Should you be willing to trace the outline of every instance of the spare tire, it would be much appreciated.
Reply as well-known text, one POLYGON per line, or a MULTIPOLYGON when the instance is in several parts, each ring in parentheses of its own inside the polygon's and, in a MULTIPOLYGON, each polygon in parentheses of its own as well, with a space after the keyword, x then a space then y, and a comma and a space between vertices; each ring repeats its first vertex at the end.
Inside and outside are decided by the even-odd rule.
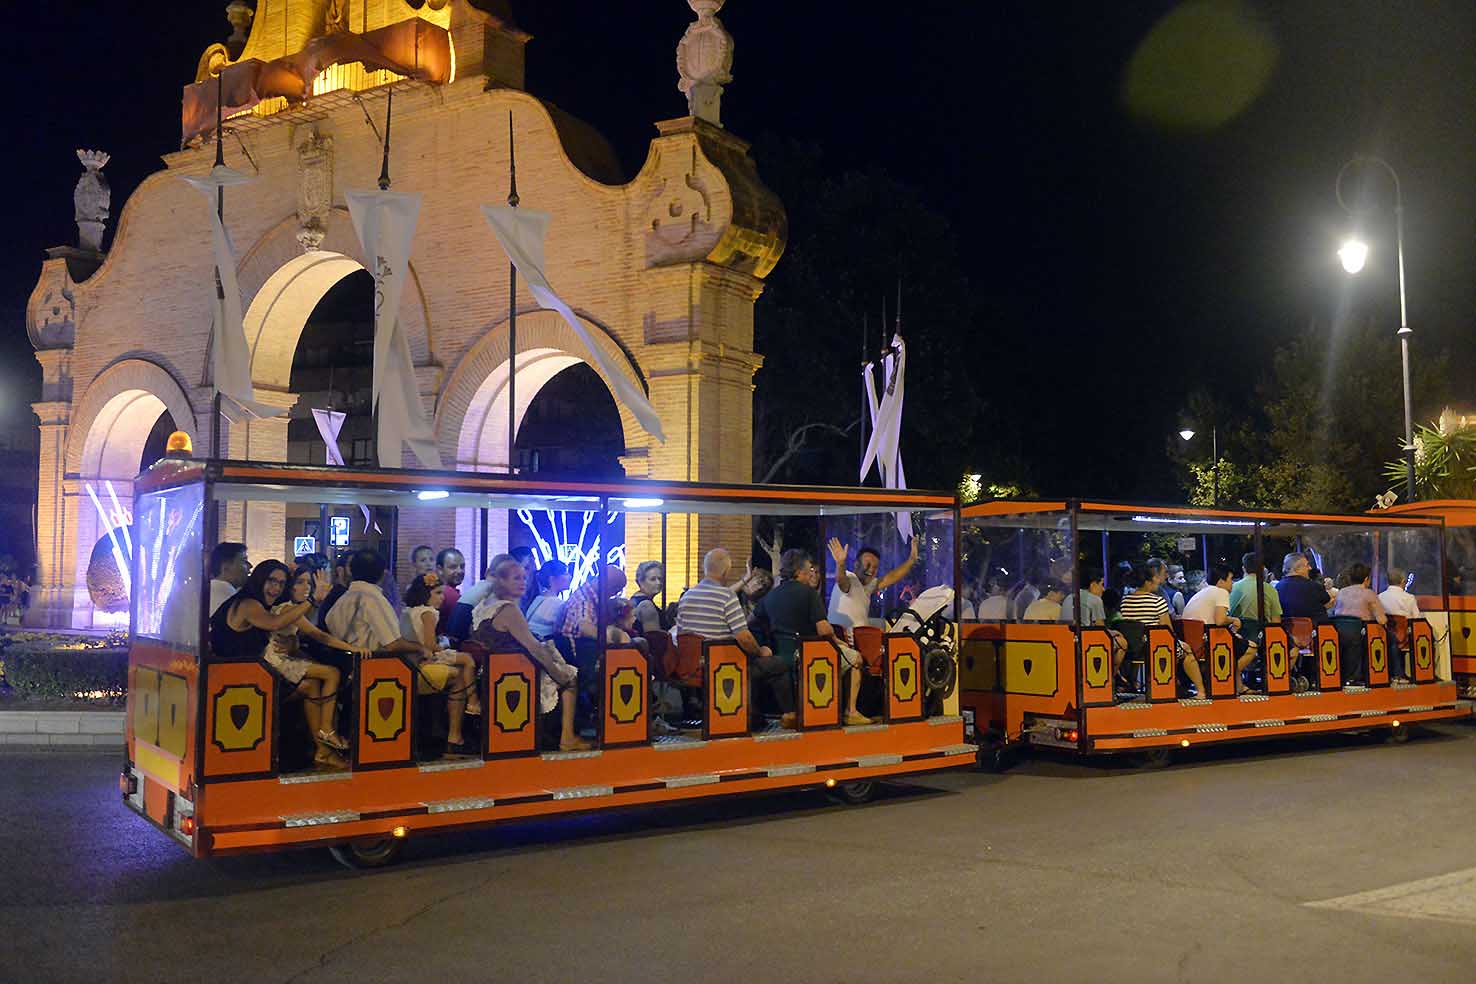
POLYGON ((929 694, 945 698, 953 692, 957 679, 957 663, 952 653, 945 648, 939 647, 927 651, 924 660, 924 680, 926 689, 929 694))

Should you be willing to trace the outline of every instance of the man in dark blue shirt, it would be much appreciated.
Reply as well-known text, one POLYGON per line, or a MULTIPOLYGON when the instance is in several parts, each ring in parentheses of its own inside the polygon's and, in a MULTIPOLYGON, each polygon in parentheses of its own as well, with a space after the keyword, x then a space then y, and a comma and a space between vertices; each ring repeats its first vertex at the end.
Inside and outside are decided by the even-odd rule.
POLYGON ((1284 618, 1301 617, 1321 621, 1326 619, 1330 597, 1322 584, 1309 578, 1310 562, 1306 554, 1299 552, 1286 554, 1283 563, 1283 576, 1276 586, 1284 618))

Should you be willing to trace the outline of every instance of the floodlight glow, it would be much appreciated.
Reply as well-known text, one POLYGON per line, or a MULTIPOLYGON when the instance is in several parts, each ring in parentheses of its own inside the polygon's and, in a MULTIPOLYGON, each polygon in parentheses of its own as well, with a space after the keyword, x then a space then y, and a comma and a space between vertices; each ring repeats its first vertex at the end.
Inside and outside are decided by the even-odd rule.
POLYGON ((629 509, 652 508, 658 508, 664 504, 664 500, 660 498, 627 498, 623 500, 624 506, 629 509))
POLYGON ((1345 271, 1350 274, 1357 274, 1364 268, 1369 250, 1368 245, 1360 240, 1354 239, 1347 239, 1340 247, 1337 254, 1345 271))
POLYGON ((1193 519, 1169 517, 1158 517, 1146 515, 1136 515, 1131 518, 1131 522, 1201 526, 1216 526, 1249 527, 1256 525, 1253 521, 1245 520, 1210 519, 1193 519))
POLYGON ((1179 431, 1179 435, 1183 440, 1188 441, 1194 437, 1195 431, 1187 428, 1179 431))
POLYGON ((433 501, 448 498, 450 494, 447 490, 425 490, 417 493, 417 498, 421 501, 433 501))

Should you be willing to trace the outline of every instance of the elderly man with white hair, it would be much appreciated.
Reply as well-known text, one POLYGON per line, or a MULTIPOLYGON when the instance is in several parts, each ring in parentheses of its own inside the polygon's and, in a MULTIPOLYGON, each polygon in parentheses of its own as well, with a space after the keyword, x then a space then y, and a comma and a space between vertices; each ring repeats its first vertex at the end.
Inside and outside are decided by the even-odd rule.
POLYGON ((703 579, 684 594, 679 605, 675 628, 676 633, 692 633, 707 639, 732 639, 750 658, 752 678, 755 686, 767 686, 782 714, 781 726, 788 728, 795 725, 794 696, 788 666, 774 656, 770 648, 760 645, 750 630, 734 589, 725 583, 732 566, 731 556, 725 548, 715 548, 705 555, 703 561, 703 579))

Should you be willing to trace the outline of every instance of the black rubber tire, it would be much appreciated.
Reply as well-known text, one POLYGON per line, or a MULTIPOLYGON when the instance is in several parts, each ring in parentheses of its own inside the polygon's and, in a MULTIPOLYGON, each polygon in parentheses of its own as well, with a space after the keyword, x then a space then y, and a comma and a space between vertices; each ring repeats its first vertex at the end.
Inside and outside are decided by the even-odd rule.
POLYGON ((400 857, 404 844, 404 838, 388 837, 374 841, 360 841, 331 846, 330 851, 334 859, 346 867, 357 870, 385 867, 394 864, 400 857))
POLYGON ((873 780, 857 780, 859 781, 839 782, 831 791, 832 795, 841 801, 849 805, 860 805, 870 801, 875 797, 879 783, 873 780))
POLYGON ((1385 730, 1383 736, 1385 742, 1389 744, 1404 744, 1408 742, 1411 736, 1411 727, 1406 725, 1402 725, 1398 727, 1391 727, 1385 730))
POLYGON ((1166 768, 1173 763, 1174 749, 1165 747, 1148 749, 1135 754, 1133 758, 1136 767, 1141 770, 1154 770, 1166 768))
POLYGON ((977 760, 978 768, 982 771, 992 773, 1001 773, 1006 771, 1014 764, 1015 754, 1012 749, 998 742, 981 745, 977 754, 977 760))

